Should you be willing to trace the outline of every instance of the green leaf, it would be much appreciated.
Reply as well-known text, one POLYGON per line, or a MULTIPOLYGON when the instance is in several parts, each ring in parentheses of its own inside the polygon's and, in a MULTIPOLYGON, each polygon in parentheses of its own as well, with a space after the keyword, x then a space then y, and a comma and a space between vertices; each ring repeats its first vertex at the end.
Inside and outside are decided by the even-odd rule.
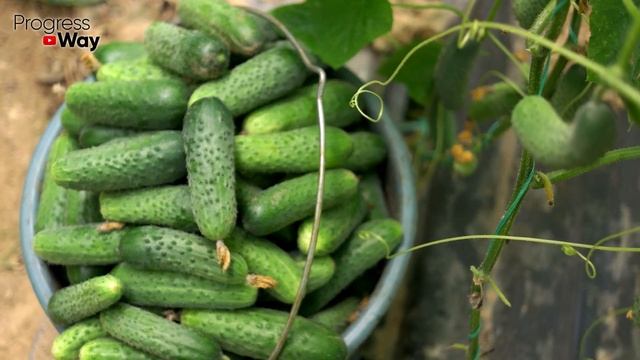
MULTIPOLYGON (((433 92, 432 77, 437 60, 442 46, 440 43, 433 42, 417 50, 412 56, 404 65, 394 80, 406 85, 410 96, 413 100, 422 105, 426 105, 433 92)), ((384 61, 379 70, 380 74, 387 77, 391 75, 408 52, 420 42, 416 41, 399 49, 384 61)))
POLYGON ((285 24, 295 37, 301 41, 324 62, 334 68, 339 68, 358 52, 363 47, 376 38, 386 33, 390 30, 393 21, 391 7, 387 0, 308 0, 304 3, 285 6, 274 9, 273 15, 285 24))

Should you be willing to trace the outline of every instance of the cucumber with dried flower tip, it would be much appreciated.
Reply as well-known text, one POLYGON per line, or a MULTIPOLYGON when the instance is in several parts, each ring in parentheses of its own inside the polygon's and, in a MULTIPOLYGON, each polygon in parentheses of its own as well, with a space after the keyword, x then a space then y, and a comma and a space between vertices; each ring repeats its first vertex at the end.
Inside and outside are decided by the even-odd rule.
POLYGON ((188 30, 175 25, 163 22, 155 22, 145 30, 144 39, 145 48, 153 61, 163 67, 188 78, 198 80, 214 79, 225 73, 229 65, 229 48, 216 36, 210 36, 198 30, 188 30))
POLYGON ((106 332, 102 328, 98 318, 94 317, 82 321, 66 329, 55 338, 52 344, 51 353, 55 360, 77 360, 79 355, 79 351, 84 344, 100 337, 106 336, 106 332))
MULTIPOLYGON (((317 170, 319 163, 320 150, 319 145, 319 129, 317 125, 283 132, 253 135, 237 135, 235 141, 236 167, 240 173, 302 173, 317 170)), ((353 145, 351 137, 341 129, 326 126, 325 155, 325 168, 338 168, 346 164, 353 150, 353 145)))
MULTIPOLYGON (((367 213, 367 206, 361 194, 358 193, 344 203, 329 210, 323 211, 318 234, 315 255, 322 256, 330 254, 338 248, 348 237, 351 233, 363 220, 367 213)), ((303 222, 299 227, 297 240, 298 248, 304 254, 308 253, 310 244, 314 220, 312 216, 303 222)))
POLYGON ((116 303, 121 298, 123 291, 122 283, 116 278, 110 275, 104 275, 56 291, 50 299, 47 306, 47 312, 54 322, 62 324, 70 324, 94 315, 116 303))
POLYGON ((360 304, 360 300, 354 297, 350 297, 333 306, 317 313, 313 315, 310 319, 316 322, 326 326, 337 332, 341 332, 346 329, 350 322, 350 317, 357 312, 360 304))
POLYGON ((121 263, 110 273, 124 284, 124 293, 123 297, 129 304, 148 306, 156 306, 170 308, 195 308, 218 309, 231 309, 249 307, 255 303, 257 295, 257 289, 245 284, 228 284, 218 283, 201 277, 174 272, 149 270, 143 270, 126 263, 121 263))
MULTIPOLYGON (((325 285, 332 277, 335 271, 335 263, 331 257, 327 256, 315 256, 312 264, 307 286, 307 294, 325 285)), ((294 259, 301 270, 303 270, 306 262, 306 256, 299 254, 293 255, 294 259)))
POLYGON ((336 264, 335 274, 327 284, 306 297, 303 303, 304 314, 311 314, 321 309, 358 277, 381 260, 397 246, 399 245, 402 239, 402 225, 393 219, 378 219, 369 221, 359 226, 349 240, 332 256, 336 264))
MULTIPOLYGON (((317 193, 318 173, 310 173, 284 181, 264 190, 250 200, 243 216, 243 225, 246 230, 258 236, 272 233, 302 219, 306 218, 314 213, 317 193)), ((342 169, 326 170, 323 197, 323 206, 325 210, 337 205, 351 198, 357 192, 358 178, 351 171, 342 169)))
POLYGON ((209 97, 218 97, 231 112, 234 117, 243 114, 283 96, 301 85, 304 81, 308 73, 306 68, 293 48, 287 44, 279 44, 261 53, 234 68, 222 78, 207 82, 196 88, 189 100, 190 105, 202 98, 209 97))
POLYGON ((344 165, 345 168, 354 171, 364 171, 372 169, 384 160, 386 156, 386 145, 383 139, 380 135, 366 131, 358 131, 350 134, 353 145, 353 150, 351 154, 344 165))
POLYGON ((102 232, 98 231, 98 224, 87 224, 83 225, 71 226, 53 229, 48 229, 41 231, 35 235, 33 247, 36 254, 43 260, 49 263, 63 265, 104 265, 113 264, 121 261, 119 249, 120 240, 130 229, 126 228, 119 230, 108 232, 102 232))
POLYGON ((70 284, 77 284, 88 280, 95 277, 107 274, 110 270, 110 266, 98 266, 76 265, 70 265, 65 267, 65 272, 68 280, 70 284))
POLYGON ((142 43, 137 42, 113 41, 98 47, 93 54, 102 64, 108 64, 116 61, 131 60, 137 59, 146 55, 146 52, 142 43))
POLYGON ((224 0, 183 0, 178 3, 177 10, 183 24, 188 27, 197 29, 210 35, 222 38, 228 45, 232 52, 248 56, 253 55, 262 50, 265 44, 277 38, 277 33, 271 24, 265 20, 240 8, 234 7, 224 0))
POLYGON ((156 131, 113 140, 102 145, 72 152, 55 161, 51 170, 52 178, 60 185, 68 188, 95 191, 104 191, 119 190, 170 183, 184 177, 186 173, 185 158, 182 135, 179 131, 156 131))
POLYGON ((184 114, 186 110, 190 92, 186 85, 180 81, 168 80, 139 80, 133 81, 116 80, 112 81, 87 83, 74 83, 66 92, 65 99, 67 107, 75 114, 93 123, 118 127, 148 130, 176 129, 181 127, 184 114))
POLYGON ((368 215, 365 217, 369 220, 384 218, 389 217, 389 211, 386 202, 384 191, 378 175, 374 173, 370 173, 363 176, 360 181, 360 190, 368 209, 368 215))
POLYGON ((235 227, 237 215, 234 154, 234 124, 231 114, 222 102, 216 98, 204 98, 192 104, 185 115, 183 134, 186 156, 186 164, 188 175, 188 184, 191 195, 191 202, 194 218, 201 233, 210 240, 221 240, 227 237, 235 227))
POLYGON ((120 341, 104 336, 90 341, 81 347, 78 360, 154 360, 159 358, 136 349, 120 341))
POLYGON ((72 136, 77 139, 78 136, 83 127, 89 124, 89 122, 72 113, 65 105, 60 115, 61 124, 65 131, 72 136))
POLYGON ((473 64, 480 50, 480 42, 473 40, 469 40, 463 47, 459 48, 457 43, 458 37, 453 35, 440 53, 434 71, 434 84, 436 92, 440 100, 445 107, 450 110, 458 110, 464 106, 468 91, 469 76, 473 68, 473 64))
POLYGON ((230 266, 225 273, 218 264, 216 252, 216 243, 199 236, 177 230, 155 226, 141 226, 130 230, 128 234, 121 239, 120 250, 123 260, 139 268, 150 270, 159 270, 179 272, 202 277, 222 283, 235 284, 244 283, 248 272, 247 264, 241 255, 236 254, 232 255, 230 266))
MULTIPOLYGON (((185 326, 196 329, 212 337, 222 345, 223 349, 242 355, 258 359, 267 359, 271 353, 287 321, 288 312, 262 308, 252 308, 233 311, 219 310, 184 310, 181 317, 182 322, 185 326)), ((283 360, 344 360, 347 356, 347 347, 339 334, 322 325, 305 318, 298 316, 294 321, 286 343, 279 358, 283 360)))
POLYGON ((167 360, 218 360, 222 358, 221 350, 218 344, 199 332, 181 325, 139 308, 120 303, 101 313, 100 320, 103 327, 109 335, 135 348, 167 360))
POLYGON ((97 146, 118 138, 129 137, 140 133, 131 129, 121 128, 99 125, 88 125, 83 127, 78 136, 80 145, 84 148, 97 146))
POLYGON ((97 80, 102 82, 109 81, 130 81, 153 80, 166 80, 181 81, 180 77, 159 66, 152 62, 147 56, 132 60, 123 60, 101 65, 96 74, 97 80))
MULTIPOLYGON (((249 135, 285 131, 317 124, 317 107, 316 103, 317 85, 310 85, 299 90, 287 97, 271 104, 266 105, 248 114, 244 121, 242 132, 249 135)), ((359 113, 348 105, 357 88, 349 83, 341 80, 331 79, 326 82, 323 98, 323 107, 327 126, 345 127, 357 121, 360 117, 359 113)))

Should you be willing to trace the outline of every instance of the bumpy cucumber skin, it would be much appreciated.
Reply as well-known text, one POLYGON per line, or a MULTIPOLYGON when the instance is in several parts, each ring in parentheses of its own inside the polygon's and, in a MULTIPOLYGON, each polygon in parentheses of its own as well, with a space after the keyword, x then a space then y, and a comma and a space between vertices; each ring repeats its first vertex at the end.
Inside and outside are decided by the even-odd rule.
POLYGON ((216 37, 211 37, 198 30, 188 30, 169 23, 155 22, 145 30, 144 45, 152 60, 163 67, 188 78, 198 80, 205 80, 217 78, 225 72, 229 65, 229 49, 223 42, 216 37))
POLYGON ((574 131, 572 145, 576 166, 586 165, 596 160, 613 147, 616 134, 615 124, 617 120, 616 115, 606 103, 599 101, 590 100, 579 107, 574 118, 574 131))
POLYGON ((130 129, 120 128, 98 125, 86 125, 80 132, 78 138, 81 147, 85 148, 98 146, 114 139, 133 136, 139 133, 137 131, 130 129))
MULTIPOLYGON (((358 193, 350 200, 342 204, 322 213, 315 254, 318 256, 322 256, 330 254, 338 248, 348 237, 351 233, 363 220, 367 213, 367 207, 362 195, 358 193)), ((312 233, 313 223, 313 216, 303 222, 298 229, 298 235, 297 240, 298 248, 304 255, 308 253, 312 233)))
POLYGON ((250 56, 260 51, 266 43, 277 38, 277 34, 270 24, 264 20, 242 9, 234 7, 224 0, 185 0, 178 3, 178 13, 183 24, 189 27, 198 29, 210 35, 222 38, 228 45, 232 52, 250 56))
POLYGON ((214 243, 202 237, 176 230, 154 226, 142 226, 131 230, 121 241, 120 250, 123 260, 143 269, 154 270, 174 271, 202 277, 223 283, 234 284, 243 283, 248 273, 247 262, 240 256, 232 256, 230 267, 225 273, 217 263, 216 248, 214 243))
POLYGON ((542 11, 545 7, 548 4, 549 0, 514 0, 513 5, 514 12, 517 19, 521 27, 529 29, 533 24, 537 17, 542 11))
MULTIPOLYGON (((236 165, 239 172, 244 173, 302 173, 317 170, 319 163, 319 131, 317 125, 278 133, 253 135, 236 135, 236 165)), ((345 132, 339 128, 327 127, 325 145, 325 168, 338 168, 346 164, 349 157, 353 151, 353 145, 351 137, 345 132)))
POLYGON ((458 110, 463 107, 469 92, 468 89, 469 75, 472 70, 473 64, 480 50, 480 43, 471 39, 463 48, 458 48, 457 41, 457 36, 452 36, 440 54, 434 72, 434 83, 435 89, 443 105, 450 110, 458 110))
POLYGON ((321 309, 358 277, 381 260, 402 241, 402 228, 399 222, 392 219, 377 219, 365 223, 358 227, 352 236, 333 256, 336 266, 336 271, 330 281, 324 286, 306 297, 303 303, 304 313, 314 313, 321 309))
POLYGON ((103 327, 111 336, 135 348, 167 360, 217 360, 222 358, 220 347, 213 341, 196 331, 172 322, 152 313, 133 306, 122 304, 118 304, 101 313, 100 320, 103 327))
POLYGON ((70 324, 94 315, 114 304, 121 298, 123 291, 122 283, 116 278, 110 275, 104 275, 102 276, 93 278, 84 282, 64 288, 55 292, 48 302, 47 312, 54 322, 62 324, 70 324))
POLYGON ((78 360, 152 360, 157 359, 156 357, 133 348, 120 341, 107 337, 103 337, 90 341, 81 347, 78 360))
POLYGON ((53 165, 51 171, 52 177, 59 185, 70 188, 97 191, 104 191, 121 190, 169 183, 184 177, 186 173, 185 158, 182 135, 179 131, 156 131, 113 140, 100 146, 75 151, 57 160, 53 165))
POLYGON ((153 80, 166 80, 181 81, 181 78, 157 65, 152 62, 146 57, 142 57, 134 60, 130 60, 118 61, 102 65, 98 70, 96 74, 97 80, 102 82, 109 81, 130 81, 153 80))
POLYGON ((121 263, 110 273, 122 281, 124 288, 124 299, 130 304, 146 306, 156 306, 168 308, 232 309, 248 307, 255 303, 257 296, 257 289, 245 284, 221 284, 200 277, 174 272, 163 271, 143 270, 126 263, 121 263))
POLYGON ((79 134, 83 127, 89 124, 86 120, 79 117, 73 113, 65 106, 62 111, 60 116, 62 126, 68 134, 75 138, 77 138, 79 134))
POLYGON ((515 106, 521 98, 520 94, 511 86, 509 84, 502 82, 489 85, 489 91, 485 96, 478 100, 472 102, 469 108, 469 116, 476 121, 482 121, 493 120, 505 115, 509 115, 515 106))
MULTIPOLYGON (((214 310, 184 310, 181 318, 184 325, 201 331, 219 341, 223 348, 238 354, 258 359, 267 359, 274 347, 286 323, 288 315, 286 312, 261 308, 254 308, 234 311, 214 310)), ((324 326, 302 317, 297 317, 294 322, 286 344, 280 356, 280 360, 346 360, 347 352, 346 346, 340 335, 324 326)))
POLYGON ((346 168, 353 171, 365 171, 373 168, 384 160, 387 154, 386 149, 386 145, 383 139, 380 135, 366 131, 358 131, 350 134, 353 145, 353 150, 351 154, 348 158, 344 166, 346 168))
POLYGON ((349 317, 358 310, 360 301, 354 297, 350 297, 337 304, 312 316, 310 319, 327 327, 337 332, 341 332, 345 330, 349 323, 349 317))
MULTIPOLYGON (((248 114, 244 121, 243 132, 248 135, 285 131, 317 124, 317 107, 316 103, 317 85, 311 85, 301 89, 284 99, 262 107, 248 114)), ((327 81, 324 91, 323 100, 323 107, 327 126, 345 127, 357 121, 360 117, 359 113, 348 105, 352 96, 356 91, 356 87, 351 84, 341 80, 332 79, 327 81)))
POLYGON ((202 98, 209 97, 217 97, 226 105, 234 117, 243 114, 283 96, 301 85, 307 76, 307 70, 295 51, 290 46, 280 45, 259 54, 236 67, 220 79, 204 83, 194 91, 189 101, 190 105, 202 98))
POLYGON ((130 42, 114 41, 100 46, 95 50, 94 55, 103 65, 117 61, 128 61, 140 58, 145 56, 146 52, 142 43, 134 42, 130 42))
POLYGON ((163 186, 116 192, 105 192, 100 195, 100 210, 105 219, 127 223, 156 225, 169 227, 190 232, 194 232, 198 230, 192 211, 191 198, 188 187, 183 185, 163 186))
POLYGON ((189 96, 189 91, 186 85, 179 81, 161 80, 115 81, 87 83, 75 83, 67 91, 65 98, 66 104, 71 111, 93 123, 118 127, 148 130, 176 129, 181 127, 189 96))
MULTIPOLYGON (((335 271, 335 263, 331 257, 327 256, 319 256, 314 258, 311 269, 307 286, 307 293, 312 292, 326 284, 332 277, 335 271)), ((305 255, 293 256, 299 268, 303 270, 305 265, 306 259, 305 255)))
POLYGON ((380 219, 389 217, 389 211, 386 202, 384 191, 378 175, 374 173, 370 173, 364 175, 360 181, 360 191, 366 204, 368 209, 367 220, 380 219))
POLYGON ((68 328, 56 337, 52 344, 51 353, 55 360, 77 360, 80 349, 85 343, 101 337, 106 336, 106 332, 102 328, 99 319, 96 317, 94 318, 87 319, 68 328))
POLYGON ((124 229, 106 233, 102 233, 97 230, 98 224, 90 224, 43 230, 35 235, 34 239, 34 251, 40 258, 52 264, 67 265, 106 265, 116 263, 120 261, 119 244, 122 237, 129 229, 124 229))
POLYGON ((77 284, 88 280, 95 277, 107 274, 111 268, 107 266, 92 266, 72 265, 70 266, 66 266, 65 270, 66 274, 68 280, 71 285, 77 284))
POLYGON ((578 101, 574 101, 582 92, 588 84, 586 71, 583 66, 576 65, 572 65, 566 72, 559 81, 556 89, 550 101, 558 114, 564 119, 569 119, 573 118, 578 108, 589 99, 588 94, 584 94, 578 101))
POLYGON ((236 188, 236 198, 238 206, 238 210, 240 214, 244 213, 249 205, 250 201, 263 190, 261 188, 249 182, 242 178, 238 177, 236 179, 237 190, 236 188))
MULTIPOLYGON (((291 224, 312 215, 314 211, 317 192, 318 173, 311 173, 282 182, 264 190, 251 200, 243 216, 243 225, 246 230, 257 236, 270 234, 291 224)), ((323 198, 323 208, 326 210, 343 202, 350 198, 357 192, 358 178, 350 171, 342 169, 328 170, 325 175, 323 198)))
POLYGON ((202 234, 210 240, 221 240, 230 234, 236 224, 237 212, 235 188, 234 129, 233 117, 221 101, 215 98, 206 98, 193 103, 186 114, 183 132, 189 187, 194 218, 202 234))

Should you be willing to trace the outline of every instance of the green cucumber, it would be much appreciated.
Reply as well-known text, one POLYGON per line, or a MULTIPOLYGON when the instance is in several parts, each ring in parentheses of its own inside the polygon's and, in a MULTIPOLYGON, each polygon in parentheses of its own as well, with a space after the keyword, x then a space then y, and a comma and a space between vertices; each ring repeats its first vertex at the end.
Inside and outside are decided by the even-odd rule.
POLYGON ((196 235, 176 230, 154 226, 142 226, 130 230, 123 238, 120 245, 120 250, 123 260, 143 269, 154 270, 174 271, 202 277, 222 283, 237 284, 244 282, 248 273, 247 264, 241 255, 232 255, 231 263, 229 269, 225 272, 218 266, 215 243, 196 235))
POLYGON ((546 6, 549 2, 549 0, 513 0, 513 8, 515 16, 521 27, 528 29, 532 26, 538 16, 546 6))
POLYGON ((135 42, 113 41, 99 46, 93 54, 102 64, 108 64, 116 61, 131 60, 137 59, 146 55, 144 47, 142 43, 135 42))
POLYGON ((577 109, 589 99, 588 93, 582 93, 589 84, 587 80, 587 73, 584 67, 577 65, 572 65, 560 79, 555 91, 550 100, 558 115, 564 119, 569 119, 573 118, 577 109))
POLYGON ((279 45, 259 54, 234 68, 222 78, 205 83, 196 89, 189 100, 189 104, 193 104, 199 99, 207 97, 217 97, 226 105, 234 117, 243 114, 283 96, 301 85, 304 81, 308 73, 298 54, 288 45, 279 45))
POLYGON ((366 218, 370 220, 390 217, 383 188, 378 175, 374 173, 370 173, 363 176, 360 182, 360 190, 368 209, 368 214, 366 218))
POLYGON ((194 218, 202 235, 211 240, 221 240, 230 234, 236 224, 237 210, 235 188, 234 131, 233 117, 221 101, 215 98, 206 98, 193 103, 185 116, 183 134, 186 156, 186 164, 188 175, 188 181, 194 218))
POLYGON ((333 256, 336 266, 335 274, 326 285, 307 296, 303 303, 304 313, 314 313, 325 306, 354 280, 385 257, 390 252, 402 241, 402 228, 399 222, 392 219, 377 219, 365 223, 358 227, 350 239, 333 256))
POLYGON ((111 336, 133 347, 166 360, 216 360, 222 357, 221 350, 217 343, 196 331, 167 320, 162 317, 136 307, 124 304, 118 304, 101 313, 100 320, 103 327, 111 336))
POLYGON ((253 198, 259 194, 262 190, 260 187, 256 186, 241 178, 237 177, 236 180, 237 187, 236 190, 236 194, 238 209, 239 213, 243 214, 250 202, 253 198))
POLYGON ((166 80, 147 80, 131 81, 115 80, 114 81, 87 83, 75 83, 67 90, 65 98, 67 107, 78 116, 88 119, 93 123, 118 127, 146 130, 177 129, 181 127, 183 117, 187 107, 189 92, 185 84, 178 81, 166 80))
POLYGON ((242 9, 232 6, 226 0, 183 0, 178 3, 178 13, 182 23, 188 27, 200 30, 212 36, 219 37, 227 43, 232 52, 250 56, 260 51, 266 43, 277 38, 277 34, 273 26, 265 20, 242 9))
POLYGON ((229 65, 229 48, 217 37, 211 37, 198 30, 189 30, 164 22, 155 22, 145 30, 144 44, 150 58, 156 63, 163 67, 188 78, 198 80, 207 80, 216 78, 225 73, 229 65))
POLYGON ((77 360, 80 349, 84 344, 95 339, 105 336, 106 332, 102 328, 98 318, 94 317, 80 322, 66 329, 54 339, 51 349, 51 354, 55 360, 77 360))
POLYGON ((617 116, 605 102, 591 100, 586 102, 578 108, 574 117, 575 126, 572 144, 572 149, 575 154, 576 164, 580 166, 591 163, 602 156, 602 155, 613 147, 616 135, 615 124, 617 120, 617 116))
POLYGON ((147 270, 138 269, 127 263, 121 263, 110 273, 121 281, 125 287, 123 298, 130 304, 146 306, 156 306, 168 308, 194 308, 217 309, 231 309, 249 307, 255 303, 257 295, 257 289, 245 284, 224 284, 215 282, 199 277, 175 272, 147 270))
MULTIPOLYGON (((250 201, 243 216, 243 224, 244 228, 255 235, 267 235, 285 227, 290 224, 310 216, 314 213, 317 193, 318 173, 311 173, 284 181, 264 190, 250 201)), ((323 209, 328 209, 349 199, 357 192, 358 178, 350 171, 342 169, 326 170, 323 195, 323 209)))
POLYGON ((53 165, 51 171, 52 177, 59 185, 70 188, 97 191, 119 190, 170 183, 186 176, 185 157, 182 136, 179 131, 156 131, 114 140, 96 147, 75 151, 57 160, 53 165))
POLYGON ((97 230, 98 224, 82 225, 43 230, 35 235, 33 248, 36 254, 42 259, 49 263, 63 265, 106 265, 116 263, 120 261, 119 245, 122 236, 131 229, 124 229, 105 233, 97 230))
MULTIPOLYGON (((253 308, 233 311, 217 310, 184 310, 181 317, 181 321, 185 326, 196 329, 216 339, 225 350, 258 359, 267 359, 276 345, 278 339, 287 321, 288 316, 287 312, 261 308, 253 308)), ((347 356, 347 348, 339 334, 323 326, 305 318, 298 316, 294 321, 288 338, 279 359, 284 360, 344 360, 347 356)))
POLYGON ((77 284, 88 280, 92 278, 107 274, 110 271, 110 267, 106 266, 97 266, 75 265, 65 266, 66 275, 68 280, 71 285, 77 284))
MULTIPOLYGON (((344 203, 329 210, 323 211, 318 234, 315 255, 322 256, 330 254, 338 248, 348 237, 351 233, 363 220, 367 213, 367 206, 361 194, 357 194, 344 203)), ((297 240, 298 248, 303 254, 308 254, 314 220, 311 216, 303 222, 298 229, 298 235, 297 240)))
POLYGON ((61 124, 62 126, 68 134, 77 139, 78 136, 83 127, 89 124, 85 119, 79 117, 73 113, 65 106, 62 111, 60 117, 61 124))
POLYGON ((97 146, 105 143, 117 138, 129 137, 138 134, 136 130, 121 128, 98 125, 87 125, 79 132, 79 144, 84 148, 97 146))
POLYGON ((458 36, 452 36, 440 53, 434 71, 434 84, 436 92, 440 100, 445 107, 450 110, 458 110, 464 106, 465 100, 468 96, 468 88, 469 76, 473 68, 473 64, 480 50, 480 42, 473 40, 468 41, 462 48, 458 48, 458 36))
MULTIPOLYGON (((317 124, 317 106, 316 101, 317 85, 311 85, 298 90, 290 96, 271 104, 262 107, 248 114, 244 121, 243 133, 252 135, 257 134, 284 131, 305 127, 317 124)), ((326 126, 345 127, 354 123, 360 118, 359 113, 348 105, 357 88, 351 84, 341 80, 331 79, 326 82, 323 97, 323 107, 326 126)))
MULTIPOLYGON (((335 271, 335 263, 331 257, 327 256, 315 256, 312 264, 307 286, 307 293, 314 291, 327 283, 333 275, 335 271)), ((293 257, 300 269, 303 270, 306 262, 306 257, 299 254, 293 257)))
MULTIPOLYGON (((235 144, 236 164, 238 171, 242 173, 301 173, 313 171, 318 169, 320 152, 319 143, 319 129, 317 125, 278 133, 253 135, 240 135, 236 136, 235 144)), ((335 168, 343 166, 353 151, 353 145, 350 136, 340 128, 327 127, 325 131, 326 135, 325 146, 325 168, 335 168)))
POLYGON ((131 81, 154 80, 166 80, 181 81, 181 78, 157 65, 146 57, 142 57, 134 60, 130 60, 118 61, 102 65, 98 70, 96 74, 97 80, 101 82, 112 81, 131 81))
POLYGON ((356 311, 357 313, 360 304, 360 300, 354 297, 350 297, 327 309, 317 313, 310 318, 312 320, 325 326, 337 332, 342 332, 348 327, 350 318, 356 311))
POLYGON ((47 312, 52 320, 57 323, 64 324, 70 324, 94 315, 116 303, 121 298, 123 291, 122 283, 116 278, 110 275, 103 275, 62 289, 55 292, 48 302, 47 312))
POLYGON ((472 102, 469 109, 469 115, 471 119, 478 121, 494 120, 502 116, 509 115, 515 106, 522 97, 511 85, 504 82, 500 82, 483 87, 486 89, 487 93, 479 99, 472 102))
POLYGON ((366 131, 358 131, 350 134, 353 145, 353 150, 351 154, 348 158, 344 166, 346 168, 353 171, 364 171, 372 169, 384 160, 386 156, 386 145, 383 139, 380 135, 366 131))
POLYGON ((133 348, 120 341, 107 337, 103 337, 90 341, 81 347, 78 360, 152 360, 157 359, 156 357, 133 348))

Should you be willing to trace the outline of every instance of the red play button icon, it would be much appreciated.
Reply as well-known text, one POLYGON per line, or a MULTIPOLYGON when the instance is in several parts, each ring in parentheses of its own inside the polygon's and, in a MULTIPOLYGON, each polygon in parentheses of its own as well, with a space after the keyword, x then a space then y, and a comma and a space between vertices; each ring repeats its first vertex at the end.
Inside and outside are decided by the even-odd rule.
POLYGON ((57 44, 57 39, 55 35, 44 35, 42 38, 42 44, 45 46, 52 46, 57 44))

